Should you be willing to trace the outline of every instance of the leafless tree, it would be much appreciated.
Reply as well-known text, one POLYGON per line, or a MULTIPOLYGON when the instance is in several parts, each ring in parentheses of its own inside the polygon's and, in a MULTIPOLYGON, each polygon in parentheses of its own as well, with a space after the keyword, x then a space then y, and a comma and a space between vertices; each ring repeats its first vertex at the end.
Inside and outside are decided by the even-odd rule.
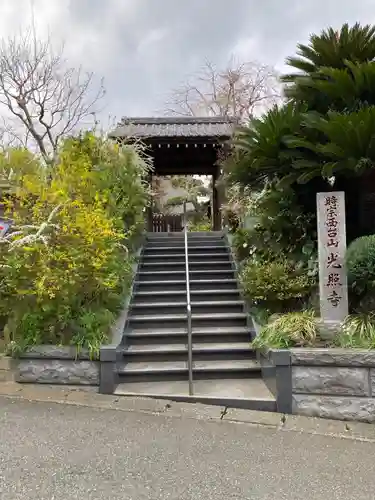
POLYGON ((81 67, 77 69, 70 67, 64 57, 64 46, 55 52, 49 38, 39 41, 33 28, 12 38, 3 38, 0 42, 0 103, 3 107, 4 129, 9 139, 25 146, 34 145, 48 164, 55 160, 59 142, 61 138, 72 133, 80 126, 84 125, 88 126, 95 125, 99 102, 105 93, 102 80, 96 85, 94 73, 85 73, 81 67))
POLYGON ((184 116, 220 116, 237 118, 239 122, 246 122, 259 112, 265 109, 279 99, 281 94, 277 76, 274 70, 270 67, 253 62, 245 63, 238 63, 233 57, 225 69, 220 69, 208 61, 198 73, 193 75, 179 88, 172 91, 171 96, 167 103, 166 114, 184 116))

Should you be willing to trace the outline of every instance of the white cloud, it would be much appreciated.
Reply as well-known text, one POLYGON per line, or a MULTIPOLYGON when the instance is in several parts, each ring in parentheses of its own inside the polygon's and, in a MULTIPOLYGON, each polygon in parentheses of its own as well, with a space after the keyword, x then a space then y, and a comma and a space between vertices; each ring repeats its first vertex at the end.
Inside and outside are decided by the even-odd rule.
POLYGON ((229 57, 233 56, 240 61, 255 61, 260 59, 261 57, 259 42, 254 36, 244 37, 239 39, 229 54, 229 57))
POLYGON ((166 94, 188 75, 197 71, 207 59, 218 66, 225 65, 232 54, 239 60, 254 60, 283 69, 285 57, 294 54, 297 42, 306 42, 310 33, 319 31, 328 25, 340 26, 344 22, 354 23, 358 21, 364 23, 375 21, 374 0, 318 0, 313 1, 291 0, 267 0, 267 8, 257 0, 190 0, 186 2, 174 0, 0 0, 0 36, 8 36, 31 23, 31 6, 33 1, 37 31, 42 36, 50 32, 54 43, 59 44, 62 39, 66 39, 66 54, 72 66, 82 65, 99 77, 104 76, 108 92, 108 113, 118 116, 125 114, 152 114, 157 109, 162 109, 166 94))
POLYGON ((158 28, 154 29, 145 34, 145 36, 141 40, 138 46, 137 54, 144 57, 147 57, 151 55, 154 56, 157 50, 159 42, 160 42, 168 35, 168 30, 163 28, 158 28))
POLYGON ((51 0, 1 0, 0 11, 0 28, 3 36, 16 34, 19 30, 31 25, 32 21, 32 6, 34 9, 34 17, 37 30, 44 36, 50 30, 55 36, 63 32, 63 27, 65 26, 69 16, 69 0, 59 0, 58 2, 51 0))

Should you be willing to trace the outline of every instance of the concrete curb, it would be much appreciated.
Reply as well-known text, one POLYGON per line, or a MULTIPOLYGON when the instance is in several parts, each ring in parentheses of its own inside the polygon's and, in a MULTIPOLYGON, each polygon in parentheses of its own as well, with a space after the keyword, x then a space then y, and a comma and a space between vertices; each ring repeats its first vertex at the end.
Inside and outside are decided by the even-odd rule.
POLYGON ((171 418, 188 418, 215 422, 219 424, 223 422, 237 424, 244 424, 273 429, 277 431, 303 433, 370 442, 375 442, 375 426, 371 424, 341 421, 257 411, 189 403, 178 403, 165 400, 149 399, 138 397, 127 397, 99 394, 96 388, 90 387, 60 387, 44 385, 20 384, 13 382, 0 382, 0 397, 29 401, 90 407, 97 409, 128 412, 134 412, 165 416, 171 418))
POLYGON ((14 380, 14 362, 11 358, 4 355, 0 353, 0 383, 5 382, 9 382, 14 380))

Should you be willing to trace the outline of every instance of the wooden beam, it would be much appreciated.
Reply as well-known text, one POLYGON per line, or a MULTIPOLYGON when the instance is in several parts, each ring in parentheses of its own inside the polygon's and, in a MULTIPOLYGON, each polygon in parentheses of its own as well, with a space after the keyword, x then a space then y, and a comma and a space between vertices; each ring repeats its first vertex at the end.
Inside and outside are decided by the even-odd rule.
POLYGON ((212 213, 213 226, 213 230, 216 231, 220 231, 221 229, 221 218, 220 205, 219 194, 217 185, 217 181, 219 176, 219 170, 218 168, 212 176, 212 186, 213 191, 212 202, 213 215, 212 213))
POLYGON ((209 168, 205 167, 199 168, 191 166, 190 168, 180 168, 179 166, 169 167, 169 168, 165 167, 156 169, 153 170, 153 175, 159 176, 182 175, 212 175, 214 171, 214 168, 209 168))

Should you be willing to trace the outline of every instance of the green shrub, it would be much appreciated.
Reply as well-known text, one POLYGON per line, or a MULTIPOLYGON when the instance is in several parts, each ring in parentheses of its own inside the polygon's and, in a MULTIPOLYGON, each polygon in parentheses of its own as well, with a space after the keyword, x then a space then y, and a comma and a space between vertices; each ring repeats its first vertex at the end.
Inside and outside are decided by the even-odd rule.
POLYGON ((348 275, 348 283, 350 290, 351 300, 351 304, 355 309, 370 310, 375 306, 375 235, 359 237, 349 245, 346 255, 346 259, 348 275))
POLYGON ((200 220, 196 221, 192 221, 188 223, 188 231, 191 232, 208 232, 212 231, 212 225, 211 221, 207 218, 203 218, 200 220))
POLYGON ((248 230, 243 228, 239 228, 233 235, 232 246, 235 256, 236 260, 240 263, 246 259, 251 255, 254 250, 254 247, 252 243, 252 232, 248 230))
POLYGON ((64 142, 60 151, 59 160, 47 183, 36 176, 17 188, 18 204, 11 208, 15 224, 11 234, 0 242, 0 314, 7 314, 6 336, 12 344, 12 350, 38 344, 76 345, 77 349, 88 348, 92 354, 97 353, 101 344, 107 340, 111 325, 129 290, 132 278, 132 243, 143 226, 143 210, 148 200, 147 186, 142 179, 148 169, 138 150, 130 146, 121 147, 91 134, 86 134, 77 138, 70 138, 64 142))
POLYGON ((375 349, 375 313, 370 313, 366 314, 351 315, 347 317, 343 324, 340 332, 335 339, 334 342, 337 347, 350 348, 375 349))
MULTIPOLYGON (((6 300, 2 301, 9 309, 8 326, 13 340, 23 345, 48 344, 72 344, 93 348, 93 328, 84 330, 82 327, 88 314, 98 316, 95 333, 97 339, 96 348, 105 341, 115 313, 120 306, 124 296, 130 285, 131 275, 131 266, 125 249, 122 245, 124 233, 117 229, 115 223, 100 206, 91 205, 89 212, 86 205, 78 201, 65 203, 55 215, 53 222, 56 226, 44 235, 45 241, 38 240, 32 233, 16 241, 14 245, 9 247, 6 257, 8 267, 3 277, 3 286, 7 288, 6 300)), ((41 225, 37 218, 32 221, 41 225)))
POLYGON ((313 310, 298 312, 293 312, 282 315, 275 315, 271 317, 269 323, 262 328, 258 336, 253 340, 252 347, 257 348, 284 348, 313 346, 318 338, 318 329, 315 314, 313 310))
POLYGON ((306 261, 316 253, 316 226, 314 218, 311 214, 304 213, 298 204, 296 194, 289 188, 280 189, 279 187, 269 186, 254 201, 252 215, 257 218, 257 222, 253 228, 249 230, 248 236, 254 249, 253 254, 258 258, 264 258, 269 260, 281 254, 288 258, 296 260, 302 259, 306 261))
MULTIPOLYGON (((319 322, 314 310, 308 310, 300 312, 292 312, 284 314, 275 314, 270 317, 268 323, 264 325, 259 333, 252 343, 252 347, 259 349, 272 348, 315 347, 320 338, 319 333, 322 326, 319 322)), ((346 318, 339 331, 332 341, 326 343, 326 347, 354 348, 363 349, 375 349, 375 313, 361 314, 351 315, 346 318)))
POLYGON ((262 305, 268 307, 273 312, 282 312, 291 307, 297 307, 300 309, 302 304, 307 300, 313 289, 316 283, 315 278, 309 275, 306 268, 280 257, 279 259, 270 261, 266 260, 255 260, 249 259, 244 265, 240 275, 242 286, 245 294, 249 300, 254 305, 262 305))

